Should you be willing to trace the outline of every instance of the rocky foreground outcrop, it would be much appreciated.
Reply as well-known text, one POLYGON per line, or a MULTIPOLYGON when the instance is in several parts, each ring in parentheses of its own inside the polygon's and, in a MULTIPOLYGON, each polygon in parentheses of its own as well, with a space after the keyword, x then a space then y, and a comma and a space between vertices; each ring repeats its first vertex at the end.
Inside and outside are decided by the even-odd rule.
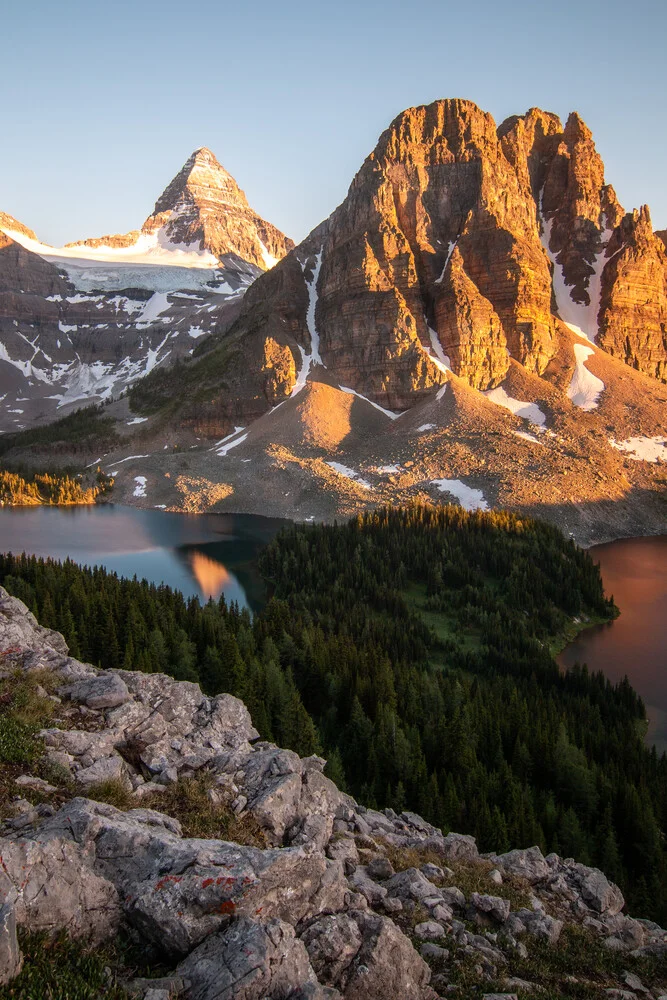
MULTIPOLYGON (((552 854, 545 858, 537 847, 481 858, 472 837, 451 833, 446 836, 414 813, 368 810, 344 794, 322 773, 324 760, 301 757, 260 740, 243 703, 227 694, 206 698, 197 685, 158 675, 100 670, 69 657, 62 635, 40 627, 24 605, 0 588, 0 651, 5 678, 38 671, 56 684, 58 710, 67 720, 44 731, 45 759, 53 774, 60 768, 75 794, 57 807, 45 795, 36 807, 18 795, 0 836, 0 982, 9 982, 22 968, 16 928, 53 933, 64 929, 72 936, 99 942, 112 938, 122 925, 159 952, 174 971, 167 979, 133 981, 133 990, 154 1000, 180 995, 195 1000, 335 1000, 431 1000, 447 993, 453 969, 472 960, 480 977, 517 987, 507 974, 513 956, 527 955, 538 941, 556 945, 566 923, 582 925, 598 935, 609 949, 635 955, 667 955, 667 932, 651 922, 626 916, 622 893, 602 872, 552 854), (209 795, 226 800, 236 815, 251 815, 265 835, 265 848, 184 836, 179 822, 159 810, 163 790, 204 770, 214 778, 209 795), (111 779, 124 785, 137 805, 125 811, 86 797, 86 790, 111 779), (463 891, 456 883, 463 872, 476 871, 488 891, 463 891)), ((49 786, 39 776, 22 774, 16 778, 17 793, 31 788, 46 792, 49 786)))

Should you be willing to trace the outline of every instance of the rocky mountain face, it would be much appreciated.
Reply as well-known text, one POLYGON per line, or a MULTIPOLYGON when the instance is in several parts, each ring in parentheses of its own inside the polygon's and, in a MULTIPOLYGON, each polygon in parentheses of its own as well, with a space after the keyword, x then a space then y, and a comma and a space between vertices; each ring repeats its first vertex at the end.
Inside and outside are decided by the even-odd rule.
MULTIPOLYGON (((379 502, 464 498, 468 504, 504 505, 551 518, 584 543, 612 535, 665 530, 663 463, 667 460, 665 287, 667 258, 662 240, 652 232, 648 209, 626 214, 608 183, 589 129, 574 112, 564 126, 555 115, 535 109, 498 125, 470 101, 448 100, 404 111, 384 133, 354 179, 343 205, 246 292, 238 320, 194 361, 150 375, 131 395, 131 404, 147 418, 146 433, 165 411, 189 445, 188 475, 226 486, 226 497, 214 507, 309 518, 340 516, 379 502)), ((133 475, 148 476, 152 501, 176 509, 207 509, 205 495, 183 498, 169 458, 152 448, 148 435, 141 469, 123 465, 117 491, 131 503, 133 475)))
POLYGON ((193 153, 156 202, 153 213, 147 218, 140 231, 133 231, 127 234, 89 239, 68 246, 103 246, 126 247, 135 244, 142 235, 160 233, 163 241, 176 247, 196 247, 222 260, 228 255, 235 255, 263 270, 272 266, 294 247, 294 243, 271 224, 262 219, 251 208, 244 193, 235 180, 224 168, 209 149, 202 147, 193 153))
MULTIPOLYGON (((0 588, 0 644, 3 670, 18 678, 33 674, 52 691, 62 719, 44 732, 44 767, 63 778, 59 787, 31 773, 13 774, 18 795, 0 830, 0 983, 11 982, 22 966, 16 928, 53 935, 64 929, 73 937, 102 944, 124 927, 173 972, 158 979, 135 979, 127 984, 133 995, 162 1000, 178 995, 193 1000, 385 1000, 389 997, 426 1000, 449 995, 460 968, 473 966, 481 992, 487 982, 530 993, 540 988, 513 975, 513 966, 544 947, 555 948, 563 932, 573 926, 629 962, 667 956, 667 932, 650 921, 627 916, 621 891, 600 871, 533 847, 481 857, 471 836, 443 833, 413 813, 369 810, 344 794, 322 772, 325 762, 317 757, 304 758, 260 740, 244 704, 226 693, 207 699, 197 685, 163 676, 95 668, 71 658, 61 635, 40 627, 24 605, 0 588), (251 817, 259 834, 257 846, 184 836, 179 821, 159 809, 166 790, 201 774, 209 775, 211 802, 226 803, 237 818, 251 817), (122 785, 132 800, 126 811, 86 797, 104 781, 122 785)), ((659 995, 630 971, 615 985, 627 997, 659 995)))
MULTIPOLYGON (((652 232, 648 208, 626 216, 609 184, 589 130, 574 112, 563 127, 557 116, 534 109, 497 126, 491 117, 469 101, 447 100, 403 112, 383 135, 354 180, 345 201, 276 271, 259 283, 245 305, 250 330, 262 319, 264 340, 291 347, 298 369, 299 351, 312 352, 312 329, 316 328, 318 356, 340 381, 392 409, 405 409, 444 379, 448 368, 476 389, 488 390, 501 385, 513 358, 529 372, 543 377, 559 349, 558 320, 641 372, 663 380, 667 355, 665 304, 667 258, 662 241, 652 232), (292 292, 302 275, 312 298, 292 292), (317 296, 311 324, 307 319, 307 306, 317 296)), ((273 371, 267 364, 266 394, 271 399, 273 371)))
POLYGON ((161 364, 192 354, 197 339, 215 330, 223 332, 238 315, 241 296, 256 277, 287 253, 293 244, 249 207, 245 195, 208 149, 197 150, 166 189, 141 229, 127 234, 97 238, 55 249, 39 242, 36 234, 8 215, 0 212, 0 387, 5 396, 0 402, 0 430, 7 431, 51 419, 71 405, 116 398, 131 384, 161 364))

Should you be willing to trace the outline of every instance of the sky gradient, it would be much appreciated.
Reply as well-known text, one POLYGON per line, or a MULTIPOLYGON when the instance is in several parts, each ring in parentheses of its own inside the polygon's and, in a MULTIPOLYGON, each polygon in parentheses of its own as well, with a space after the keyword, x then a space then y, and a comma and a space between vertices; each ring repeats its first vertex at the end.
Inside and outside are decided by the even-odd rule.
POLYGON ((648 202, 655 228, 667 228, 667 59, 667 4, 662 0, 564 0, 548 6, 534 2, 421 0, 418 6, 392 0, 339 0, 334 4, 288 0, 247 4, 201 0, 189 7, 173 0, 114 0, 114 4, 75 0, 5 0, 2 17, 4 85, 0 116, 4 152, 0 161, 0 206, 53 244, 140 227, 164 187, 196 147, 208 145, 245 190, 252 207, 298 242, 341 202, 357 169, 392 119, 404 108, 445 97, 471 98, 499 122, 534 105, 562 116, 576 109, 591 128, 607 174, 626 210, 648 202))

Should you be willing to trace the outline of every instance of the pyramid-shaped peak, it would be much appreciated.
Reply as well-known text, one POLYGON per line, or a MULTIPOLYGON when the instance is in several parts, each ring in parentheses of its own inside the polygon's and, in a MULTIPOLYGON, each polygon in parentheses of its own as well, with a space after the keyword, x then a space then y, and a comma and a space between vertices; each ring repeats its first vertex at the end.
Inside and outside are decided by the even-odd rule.
POLYGON ((172 210, 183 204, 196 204, 204 201, 247 206, 247 201, 245 195, 231 175, 225 170, 211 150, 206 147, 201 147, 193 152, 182 168, 165 189, 155 205, 154 214, 172 210))

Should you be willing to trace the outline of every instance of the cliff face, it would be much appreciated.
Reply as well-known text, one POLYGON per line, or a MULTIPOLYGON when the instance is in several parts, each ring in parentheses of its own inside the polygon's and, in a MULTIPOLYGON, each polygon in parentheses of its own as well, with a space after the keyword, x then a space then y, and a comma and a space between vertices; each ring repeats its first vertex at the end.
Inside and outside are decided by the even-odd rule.
POLYGON ((189 246, 196 243, 219 258, 232 253, 264 270, 283 257, 295 244, 275 227, 262 219, 250 208, 245 195, 234 179, 221 165, 211 151, 206 148, 200 148, 194 152, 157 201, 153 212, 145 222, 142 231, 150 233, 164 226, 165 236, 172 244, 189 246))
POLYGON ((609 242, 609 260, 603 273, 598 342, 603 349, 635 368, 663 381, 667 381, 667 253, 663 241, 653 232, 648 208, 644 205, 641 210, 624 215, 609 242))
POLYGON ((501 982, 503 988, 534 992, 531 984, 512 978, 514 963, 556 946, 565 928, 573 927, 624 956, 623 968, 643 958, 667 955, 667 932, 651 922, 626 916, 622 892, 599 871, 533 847, 480 858, 473 837, 438 830, 414 813, 367 809, 342 792, 321 772, 325 762, 261 742, 243 703, 226 693, 208 699, 195 684, 160 675, 99 669, 70 658, 62 635, 39 626, 25 606, 0 587, 0 668, 19 686, 33 676, 33 698, 56 698, 60 720, 43 732, 43 764, 56 785, 16 767, 9 778, 20 793, 39 798, 39 805, 16 796, 0 830, 0 985, 12 981, 22 969, 16 926, 51 937, 65 929, 71 937, 98 944, 112 939, 121 927, 172 971, 166 978, 126 982, 131 993, 152 1000, 175 993, 193 1000, 429 1000, 450 995, 462 963, 475 964, 476 986, 501 982), (198 777, 208 777, 207 802, 253 824, 254 844, 186 837, 178 820, 161 809, 166 790, 198 777), (125 811, 91 798, 105 781, 123 789, 131 803, 125 811))
POLYGON ((559 319, 644 373, 663 379, 666 359, 664 310, 667 263, 661 241, 652 232, 644 213, 626 218, 612 187, 605 183, 603 165, 586 124, 573 112, 564 127, 555 115, 535 109, 496 126, 492 117, 468 101, 447 100, 403 111, 383 135, 353 181, 345 202, 284 261, 278 272, 261 279, 246 300, 252 331, 291 345, 298 371, 299 351, 310 352, 314 330, 319 358, 338 380, 390 408, 405 409, 443 381, 447 367, 481 390, 496 388, 507 375, 510 357, 531 373, 543 375, 558 349, 557 323, 559 319), (309 297, 296 290, 301 270, 309 297))

